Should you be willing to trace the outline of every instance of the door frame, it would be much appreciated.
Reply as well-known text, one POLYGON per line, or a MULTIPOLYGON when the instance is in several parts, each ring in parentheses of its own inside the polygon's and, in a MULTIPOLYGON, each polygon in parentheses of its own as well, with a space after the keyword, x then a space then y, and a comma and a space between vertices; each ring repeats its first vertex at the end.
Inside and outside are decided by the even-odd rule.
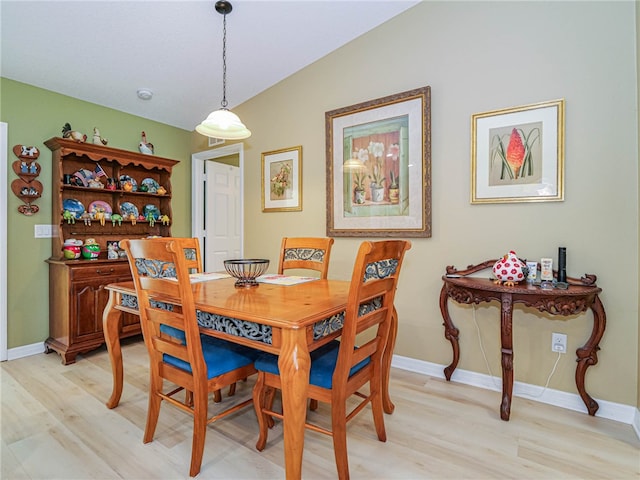
POLYGON ((7 341, 8 329, 7 314, 8 316, 7 297, 7 271, 8 267, 7 254, 7 235, 8 213, 8 177, 7 173, 8 169, 8 124, 4 122, 0 122, 0 186, 0 211, 5 213, 1 215, 0 226, 0 361, 6 361, 8 358, 8 345, 7 341))
POLYGON ((200 240, 201 245, 204 244, 206 233, 204 222, 205 216, 205 197, 206 161, 216 161, 215 159, 237 154, 239 159, 240 179, 240 251, 242 257, 244 250, 244 147, 242 142, 195 153, 191 155, 192 163, 192 235, 200 240))

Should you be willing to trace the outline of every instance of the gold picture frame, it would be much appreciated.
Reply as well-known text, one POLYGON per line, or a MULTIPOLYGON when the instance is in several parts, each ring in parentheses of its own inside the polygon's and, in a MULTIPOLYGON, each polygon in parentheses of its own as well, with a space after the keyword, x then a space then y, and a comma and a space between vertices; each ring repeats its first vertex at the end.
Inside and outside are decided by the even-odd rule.
POLYGON ((557 100, 486 112, 472 115, 471 164, 471 204, 564 201, 564 99, 557 100))
POLYGON ((420 88, 330 111, 325 113, 327 169, 327 236, 338 237, 431 237, 431 139, 430 86, 420 88))
POLYGON ((288 148, 261 153, 262 175, 262 212, 302 211, 302 146, 288 148))

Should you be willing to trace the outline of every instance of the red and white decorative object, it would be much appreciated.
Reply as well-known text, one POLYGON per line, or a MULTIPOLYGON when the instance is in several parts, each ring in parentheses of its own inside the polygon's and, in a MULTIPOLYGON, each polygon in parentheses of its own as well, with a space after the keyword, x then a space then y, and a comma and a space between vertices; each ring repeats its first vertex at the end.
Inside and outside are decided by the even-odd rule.
POLYGON ((526 264, 522 260, 518 259, 514 251, 510 251, 496 262, 493 267, 492 270, 496 278, 495 283, 498 284, 503 284, 506 286, 513 286, 517 283, 525 279, 526 264))

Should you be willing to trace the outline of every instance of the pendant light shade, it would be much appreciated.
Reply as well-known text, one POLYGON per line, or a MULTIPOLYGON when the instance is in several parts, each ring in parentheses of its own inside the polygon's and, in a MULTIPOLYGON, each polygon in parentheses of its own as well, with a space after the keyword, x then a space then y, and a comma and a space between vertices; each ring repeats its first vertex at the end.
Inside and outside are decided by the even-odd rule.
POLYGON ((238 140, 247 138, 252 134, 241 121, 237 115, 224 107, 209 114, 207 118, 195 128, 197 132, 208 137, 233 140, 238 140))
POLYGON ((226 15, 232 11, 232 6, 230 2, 221 0, 216 2, 215 7, 216 11, 223 15, 223 97, 220 109, 213 112, 195 128, 197 132, 208 137, 232 140, 240 140, 250 137, 251 133, 241 121, 238 116, 227 109, 226 90, 226 15))

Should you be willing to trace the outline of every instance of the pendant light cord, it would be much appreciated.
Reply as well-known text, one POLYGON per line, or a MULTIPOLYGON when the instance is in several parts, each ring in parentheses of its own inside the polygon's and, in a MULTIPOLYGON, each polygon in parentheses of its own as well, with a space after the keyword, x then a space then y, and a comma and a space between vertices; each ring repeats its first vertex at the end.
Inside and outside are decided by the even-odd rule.
POLYGON ((223 98, 221 104, 222 107, 226 109, 228 104, 226 97, 226 12, 223 16, 223 51, 222 55, 223 65, 223 98))

